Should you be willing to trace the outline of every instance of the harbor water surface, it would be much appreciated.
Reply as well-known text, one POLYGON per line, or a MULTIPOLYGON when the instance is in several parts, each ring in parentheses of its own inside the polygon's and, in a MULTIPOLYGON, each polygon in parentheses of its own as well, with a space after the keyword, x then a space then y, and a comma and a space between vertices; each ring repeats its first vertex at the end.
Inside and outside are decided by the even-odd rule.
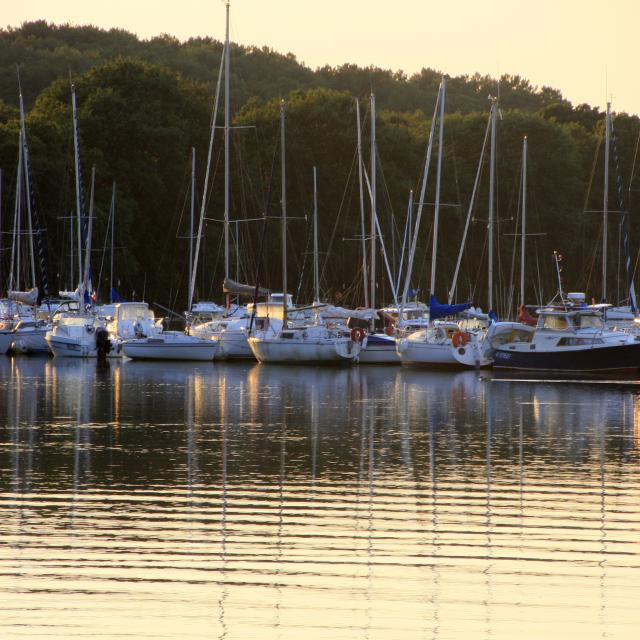
POLYGON ((640 624, 640 384, 622 382, 495 379, 491 374, 431 372, 394 367, 311 368, 241 364, 113 362, 102 368, 93 361, 1 357, 0 368, 0 638, 227 638, 346 638, 639 638, 640 624))

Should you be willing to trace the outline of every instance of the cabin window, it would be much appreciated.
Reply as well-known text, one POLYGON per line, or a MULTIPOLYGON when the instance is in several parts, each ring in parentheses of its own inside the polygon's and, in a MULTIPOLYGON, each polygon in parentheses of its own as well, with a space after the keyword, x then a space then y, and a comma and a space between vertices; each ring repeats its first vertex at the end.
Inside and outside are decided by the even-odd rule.
POLYGON ((565 338, 561 338, 556 345, 561 346, 572 346, 595 345, 604 344, 604 340, 597 338, 588 338, 570 337, 565 338))
POLYGON ((547 315, 549 316, 544 316, 543 323, 543 328, 558 331, 563 331, 568 329, 569 325, 568 319, 563 316, 547 315))
POLYGON ((600 316, 592 315, 584 315, 579 317, 579 324, 580 328, 593 328, 602 329, 604 325, 602 318, 600 316))

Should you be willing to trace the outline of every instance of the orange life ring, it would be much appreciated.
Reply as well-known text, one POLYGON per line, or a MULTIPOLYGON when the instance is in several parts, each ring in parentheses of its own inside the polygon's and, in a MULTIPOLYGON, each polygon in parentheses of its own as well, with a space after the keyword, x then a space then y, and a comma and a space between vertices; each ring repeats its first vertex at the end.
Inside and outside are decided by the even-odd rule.
POLYGON ((354 327, 351 331, 351 338, 353 342, 358 342, 358 343, 362 342, 366 334, 365 330, 361 327, 354 327))
POLYGON ((460 346, 464 346, 468 343, 469 337, 467 333, 460 331, 456 331, 452 337, 452 343, 455 348, 457 348, 460 346))

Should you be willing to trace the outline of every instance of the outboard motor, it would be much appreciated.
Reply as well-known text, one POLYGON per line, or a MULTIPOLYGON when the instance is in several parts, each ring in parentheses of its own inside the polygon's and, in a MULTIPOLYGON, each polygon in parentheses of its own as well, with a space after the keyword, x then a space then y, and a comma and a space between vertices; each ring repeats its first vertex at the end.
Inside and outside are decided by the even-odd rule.
POLYGON ((98 328, 96 331, 96 343, 97 355, 100 360, 105 360, 112 348, 111 341, 108 333, 106 329, 102 328, 98 328))

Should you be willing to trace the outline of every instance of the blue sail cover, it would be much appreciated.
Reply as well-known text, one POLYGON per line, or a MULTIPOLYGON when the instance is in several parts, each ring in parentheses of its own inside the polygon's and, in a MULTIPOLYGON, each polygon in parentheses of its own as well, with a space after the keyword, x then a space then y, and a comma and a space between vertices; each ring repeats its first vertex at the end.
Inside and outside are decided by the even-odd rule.
POLYGON ((470 302, 466 303, 450 305, 448 304, 441 304, 437 299, 435 295, 431 295, 429 302, 429 314, 430 320, 434 320, 440 318, 457 314, 462 312, 468 309, 472 306, 470 302))
POLYGON ((125 298, 119 294, 119 292, 114 288, 116 287, 112 287, 110 293, 110 302, 113 303, 118 303, 125 302, 125 298))

